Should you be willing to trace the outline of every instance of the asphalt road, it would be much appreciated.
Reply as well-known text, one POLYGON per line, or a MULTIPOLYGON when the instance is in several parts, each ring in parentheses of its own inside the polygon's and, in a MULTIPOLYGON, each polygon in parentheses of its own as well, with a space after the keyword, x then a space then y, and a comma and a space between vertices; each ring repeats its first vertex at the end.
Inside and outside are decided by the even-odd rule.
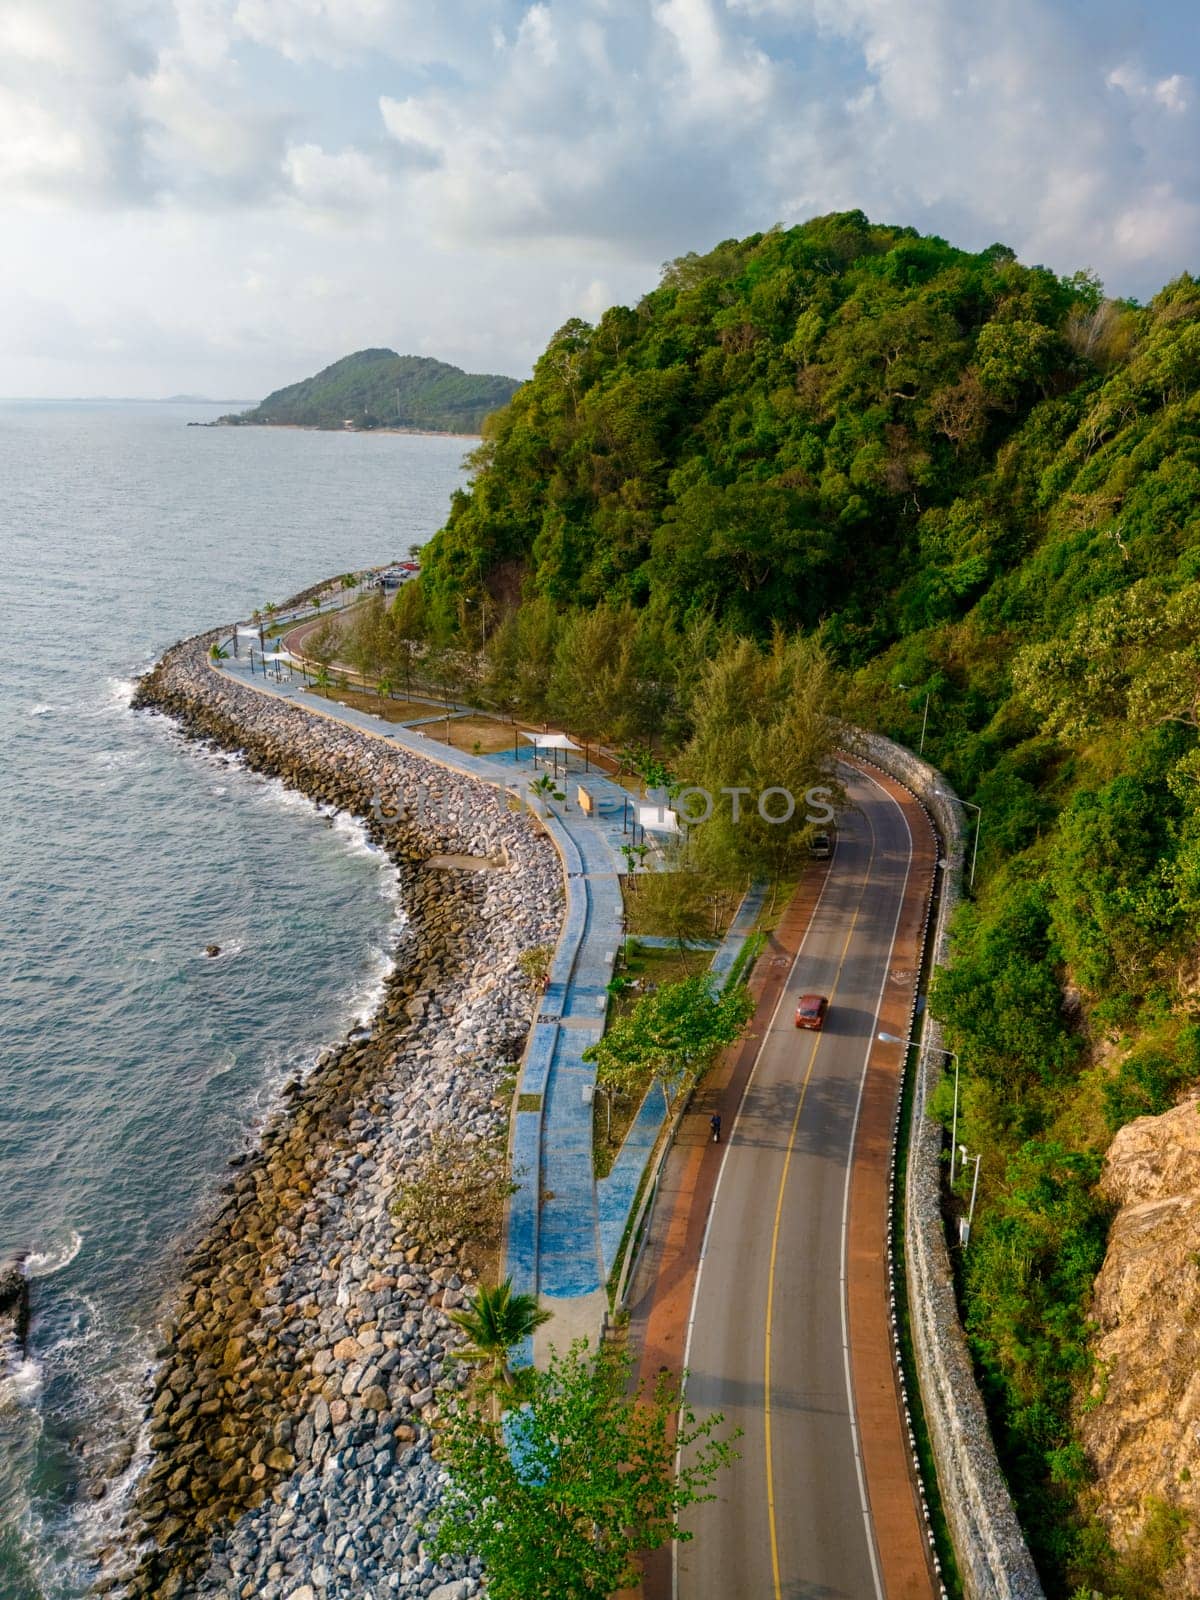
POLYGON ((832 870, 768 1031, 726 1146, 702 1255, 688 1335, 688 1400, 700 1415, 717 1409, 742 1430, 741 1459, 718 1481, 719 1499, 691 1509, 684 1521, 696 1538, 676 1546, 676 1593, 687 1600, 883 1600, 861 1468, 847 1351, 844 1265, 849 1171, 865 1064, 885 983, 911 854, 908 828, 898 806, 863 774, 844 768, 851 808, 840 820, 832 870), (797 996, 808 991, 827 994, 831 1004, 823 1032, 803 1032, 793 1026, 797 996))

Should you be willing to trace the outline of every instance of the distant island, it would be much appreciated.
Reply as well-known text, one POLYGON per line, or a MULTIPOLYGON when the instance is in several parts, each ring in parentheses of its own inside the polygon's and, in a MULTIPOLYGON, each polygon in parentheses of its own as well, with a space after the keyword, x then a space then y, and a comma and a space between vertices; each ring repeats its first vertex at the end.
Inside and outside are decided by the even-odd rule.
POLYGON ((358 430, 391 429, 436 431, 463 434, 479 433, 485 416, 507 403, 520 384, 505 376, 472 374, 432 358, 399 355, 388 349, 368 349, 345 357, 314 376, 271 393, 254 409, 221 417, 215 425, 275 425, 358 430))

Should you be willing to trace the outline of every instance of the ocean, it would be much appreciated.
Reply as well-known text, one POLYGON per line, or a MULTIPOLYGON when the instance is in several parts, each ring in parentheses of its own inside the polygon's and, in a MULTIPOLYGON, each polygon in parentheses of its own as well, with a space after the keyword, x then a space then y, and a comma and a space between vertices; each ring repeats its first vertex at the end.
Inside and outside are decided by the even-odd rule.
POLYGON ((114 1534, 137 1453, 141 1387, 154 1350, 156 1314, 215 1193, 287 1080, 375 1005, 401 916, 393 871, 356 825, 183 740, 164 718, 129 711, 133 680, 173 641, 346 569, 405 557, 442 523, 471 440, 186 427, 224 409, 186 404, 0 402, 0 747, 0 1259, 27 1252, 33 1315, 28 1358, 0 1360, 0 1600, 66 1600, 87 1593, 91 1554, 114 1534), (101 1498, 87 1492, 97 1463, 118 1476, 101 1498))

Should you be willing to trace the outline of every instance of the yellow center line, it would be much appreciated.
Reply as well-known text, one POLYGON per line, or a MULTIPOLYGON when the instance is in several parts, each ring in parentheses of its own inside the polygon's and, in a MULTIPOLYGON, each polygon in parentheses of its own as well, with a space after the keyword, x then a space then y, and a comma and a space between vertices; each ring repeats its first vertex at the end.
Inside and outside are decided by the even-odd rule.
MULTIPOLYGON (((797 1131, 821 1038, 819 1032, 812 1047, 791 1126, 780 1179, 774 1217, 769 1261, 764 1346, 764 1434, 768 1521, 775 1600, 783 1600, 777 1533, 772 1453, 771 1400, 771 1355, 775 1273, 786 1186, 797 1131)), ((832 1008, 849 949, 860 915, 875 855, 875 834, 871 826, 871 849, 854 913, 842 949, 834 981, 828 999, 828 1010, 832 1008)))

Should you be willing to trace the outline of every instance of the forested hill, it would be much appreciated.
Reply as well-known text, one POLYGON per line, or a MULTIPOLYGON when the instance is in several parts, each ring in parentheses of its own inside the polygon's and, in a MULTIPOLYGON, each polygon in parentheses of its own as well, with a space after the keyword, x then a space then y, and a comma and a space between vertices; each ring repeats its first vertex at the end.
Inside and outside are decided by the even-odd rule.
POLYGON ((477 434, 488 414, 507 402, 518 387, 517 380, 495 375, 469 374, 456 367, 430 358, 399 355, 388 349, 370 349, 347 356, 314 376, 271 393, 254 410, 221 419, 225 423, 283 424, 340 429, 348 422, 361 429, 392 427, 477 434))
POLYGON ((961 1141, 983 1155, 978 1216, 960 1269, 965 1322, 1006 1470, 1051 1594, 1151 1595, 1180 1538, 1200 1539, 1169 1466, 1134 1489, 1125 1525, 1168 1529, 1155 1546, 1112 1550, 1078 1427, 1081 1407, 1104 1403, 1089 1347, 1089 1294, 1104 1252, 1109 1214, 1094 1185, 1113 1131, 1200 1082, 1200 283, 1183 275, 1144 306, 1107 299, 1097 281, 1025 266, 999 244, 976 254, 850 212, 674 261, 644 301, 561 329, 511 403, 488 422, 470 487, 458 496, 393 619, 399 634, 483 646, 479 694, 617 740, 655 740, 667 758, 688 738, 692 688, 725 632, 768 640, 774 628, 820 632, 849 718, 923 747, 981 812, 976 893, 955 920, 953 965, 932 998, 962 1063, 961 1141))

